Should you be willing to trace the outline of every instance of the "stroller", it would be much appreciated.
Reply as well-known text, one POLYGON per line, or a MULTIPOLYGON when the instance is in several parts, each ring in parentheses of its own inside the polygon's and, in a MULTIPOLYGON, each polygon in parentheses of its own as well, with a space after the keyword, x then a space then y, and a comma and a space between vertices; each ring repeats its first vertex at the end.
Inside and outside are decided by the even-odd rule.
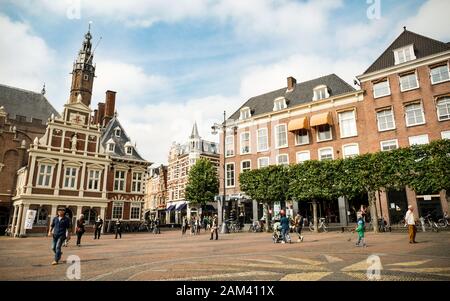
MULTIPOLYGON (((279 221, 278 221, 274 223, 273 228, 273 233, 272 237, 273 243, 279 243, 283 241, 283 239, 281 231, 281 225, 279 221)), ((291 243, 291 239, 289 233, 290 232, 286 233, 286 239, 288 243, 291 243)))

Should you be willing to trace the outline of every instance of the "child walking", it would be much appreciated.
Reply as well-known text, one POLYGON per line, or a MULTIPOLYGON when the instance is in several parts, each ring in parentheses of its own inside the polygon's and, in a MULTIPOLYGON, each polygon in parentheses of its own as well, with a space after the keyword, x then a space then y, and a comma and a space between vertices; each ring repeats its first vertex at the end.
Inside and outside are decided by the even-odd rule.
POLYGON ((361 242, 363 247, 367 247, 364 236, 365 231, 365 227, 364 218, 362 217, 361 216, 358 220, 357 227, 355 231, 358 233, 358 240, 356 244, 356 246, 361 246, 361 242))

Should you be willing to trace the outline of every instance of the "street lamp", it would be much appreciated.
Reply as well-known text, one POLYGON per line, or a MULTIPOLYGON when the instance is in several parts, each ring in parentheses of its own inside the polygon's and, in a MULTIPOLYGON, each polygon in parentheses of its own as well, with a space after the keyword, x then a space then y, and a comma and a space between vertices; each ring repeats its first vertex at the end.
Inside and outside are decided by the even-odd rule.
MULTIPOLYGON (((225 211, 225 215, 224 213, 226 198, 226 133, 227 129, 226 118, 226 111, 224 111, 223 116, 223 122, 222 124, 214 123, 215 124, 211 127, 212 129, 212 134, 214 135, 218 134, 218 130, 222 130, 223 134, 223 190, 223 196, 221 208, 221 213, 220 211, 222 224, 221 227, 221 234, 228 233, 229 233, 227 226, 225 221, 227 217, 226 214, 226 209, 225 211)), ((233 134, 237 129, 237 127, 233 126, 232 128, 233 130, 233 134)))

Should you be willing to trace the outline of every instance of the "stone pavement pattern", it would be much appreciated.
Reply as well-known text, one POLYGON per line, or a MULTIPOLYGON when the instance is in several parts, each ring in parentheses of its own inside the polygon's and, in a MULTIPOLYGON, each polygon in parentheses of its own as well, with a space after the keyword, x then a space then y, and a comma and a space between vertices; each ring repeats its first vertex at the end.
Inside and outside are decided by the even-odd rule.
MULTIPOLYGON (((181 236, 180 231, 163 231, 161 235, 145 234, 124 234, 122 239, 115 240, 113 235, 105 235, 99 240, 93 240, 90 235, 84 235, 81 248, 74 246, 74 237, 67 248, 63 248, 63 261, 70 255, 78 255, 81 260, 81 280, 351 280, 367 280, 367 269, 372 265, 367 260, 369 256, 376 255, 380 257, 382 267, 380 280, 396 280, 400 281, 423 280, 450 280, 450 232, 432 233, 418 233, 418 244, 410 245, 406 233, 397 233, 367 234, 368 248, 355 247, 356 234, 334 232, 315 234, 306 231, 304 242, 298 243, 294 240, 292 244, 273 244, 270 233, 243 233, 220 235, 218 241, 210 241, 208 234, 203 232, 197 236, 181 236)), ((63 262, 57 266, 51 266, 52 254, 50 249, 51 239, 42 237, 14 238, 0 237, 0 280, 68 280, 66 272, 69 265, 63 262)))

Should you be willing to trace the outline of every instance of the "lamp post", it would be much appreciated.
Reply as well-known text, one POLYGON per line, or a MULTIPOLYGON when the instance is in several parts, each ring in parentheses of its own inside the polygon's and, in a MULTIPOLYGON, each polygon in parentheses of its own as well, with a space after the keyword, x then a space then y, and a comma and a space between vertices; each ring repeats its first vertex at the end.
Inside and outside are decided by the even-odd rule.
MULTIPOLYGON (((223 145, 223 197, 221 201, 221 213, 220 211, 221 219, 222 223, 220 232, 223 234, 225 233, 229 233, 229 230, 227 226, 225 221, 227 217, 226 214, 226 206, 225 208, 226 200, 226 133, 227 129, 226 120, 226 111, 224 111, 223 114, 223 122, 224 123, 220 124, 215 123, 211 128, 212 128, 212 134, 214 135, 218 134, 218 131, 221 130, 223 131, 223 137, 222 141, 223 145)), ((234 132, 235 131, 237 127, 233 127, 234 132)))

